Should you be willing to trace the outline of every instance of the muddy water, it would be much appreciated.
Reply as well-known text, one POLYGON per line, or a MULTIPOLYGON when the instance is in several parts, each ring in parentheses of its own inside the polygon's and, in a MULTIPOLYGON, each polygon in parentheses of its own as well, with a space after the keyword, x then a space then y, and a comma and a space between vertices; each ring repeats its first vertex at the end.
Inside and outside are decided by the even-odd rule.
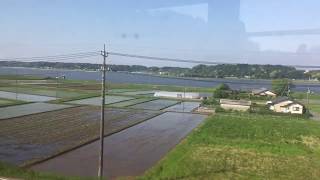
POLYGON ((34 114, 46 112, 51 111, 59 110, 69 108, 73 106, 69 105, 57 104, 41 103, 30 103, 32 104, 28 104, 12 106, 0 108, 0 120, 5 119, 17 117, 34 114))
MULTIPOLYGON (((118 177, 133 176, 140 175, 162 158, 165 154, 183 139, 189 132, 200 124, 204 120, 206 116, 193 114, 188 114, 168 112, 138 125, 121 132, 105 138, 105 153, 104 157, 105 163, 104 174, 109 178, 113 179, 118 177)), ((32 170, 52 172, 65 175, 80 176, 96 176, 97 171, 99 143, 95 142, 88 145, 50 160, 32 167, 32 170)))
POLYGON ((44 102, 53 100, 57 100, 56 99, 55 97, 44 96, 38 95, 34 95, 19 93, 8 92, 4 91, 0 91, 0 97, 3 98, 8 99, 19 100, 29 102, 44 102))
POLYGON ((200 105, 200 103, 198 102, 183 102, 178 104, 165 109, 163 110, 165 111, 180 112, 190 112, 194 110, 194 109, 199 107, 200 105))

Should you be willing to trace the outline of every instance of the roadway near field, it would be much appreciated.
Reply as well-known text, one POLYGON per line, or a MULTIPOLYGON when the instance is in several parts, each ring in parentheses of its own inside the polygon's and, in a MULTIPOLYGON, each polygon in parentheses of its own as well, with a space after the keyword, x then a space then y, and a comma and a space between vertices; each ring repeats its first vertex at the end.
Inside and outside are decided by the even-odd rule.
MULTIPOLYGON (((0 160, 9 163, 17 165, 26 165, 53 156, 97 139, 99 134, 100 108, 98 107, 87 107, 77 107, 44 113, 5 120, 0 120, 0 160)), ((105 136, 124 129, 151 118, 159 114, 159 112, 141 110, 111 109, 105 109, 106 117, 106 122, 105 136)))
MULTIPOLYGON (((104 143, 105 152, 104 159, 105 163, 104 173, 106 177, 112 179, 122 177, 135 176, 143 174, 148 169, 157 163, 166 153, 180 142, 186 135, 200 124, 207 116, 197 114, 168 112, 125 130, 105 138, 104 143)), ((31 169, 38 171, 42 171, 74 176, 96 176, 98 171, 97 167, 98 163, 99 141, 97 141, 57 157, 31 167, 31 169)))

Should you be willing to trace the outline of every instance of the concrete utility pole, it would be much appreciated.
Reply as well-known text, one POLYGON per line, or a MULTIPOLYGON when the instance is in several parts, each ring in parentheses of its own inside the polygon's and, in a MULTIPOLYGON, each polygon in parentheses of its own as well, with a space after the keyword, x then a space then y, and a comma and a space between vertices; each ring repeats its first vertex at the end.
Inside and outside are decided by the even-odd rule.
POLYGON ((309 109, 310 101, 310 96, 311 92, 309 87, 308 86, 307 97, 307 103, 309 109))
POLYGON ((101 180, 103 177, 103 169, 104 165, 103 161, 104 151, 104 132, 105 110, 104 112, 105 106, 105 98, 106 86, 105 88, 106 80, 106 59, 108 55, 107 55, 105 46, 104 44, 104 49, 101 53, 101 54, 103 57, 103 64, 101 69, 102 71, 102 88, 101 92, 102 100, 101 113, 100 132, 100 148, 99 163, 98 172, 98 176, 101 180))

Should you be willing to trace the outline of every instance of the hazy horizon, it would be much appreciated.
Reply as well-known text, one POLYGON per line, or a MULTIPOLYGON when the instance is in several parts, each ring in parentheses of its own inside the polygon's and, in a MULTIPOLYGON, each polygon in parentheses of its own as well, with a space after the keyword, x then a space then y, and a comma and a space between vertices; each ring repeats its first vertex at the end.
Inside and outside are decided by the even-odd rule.
MULTIPOLYGON (((107 43, 107 49, 112 51, 153 56, 231 63, 254 64, 301 65, 319 65, 320 49, 320 22, 315 20, 320 14, 318 10, 320 2, 315 0, 308 0, 304 2, 296 0, 285 0, 281 1, 273 0, 256 1, 252 0, 227 0, 223 1, 215 0, 166 0, 160 1, 134 0, 100 1, 96 0, 90 1, 82 0, 75 2, 71 0, 58 0, 54 1, 44 0, 27 0, 23 1, 13 0, 2 0, 0 4, 0 21, 3 27, 0 36, 0 58, 41 56, 101 50, 104 43, 107 43)), ((155 62, 129 58, 122 58, 110 56, 107 61, 112 64, 119 64, 155 66, 168 66, 189 67, 193 64, 155 62)), ((72 61, 77 62, 100 63, 102 57, 97 57, 72 61)))

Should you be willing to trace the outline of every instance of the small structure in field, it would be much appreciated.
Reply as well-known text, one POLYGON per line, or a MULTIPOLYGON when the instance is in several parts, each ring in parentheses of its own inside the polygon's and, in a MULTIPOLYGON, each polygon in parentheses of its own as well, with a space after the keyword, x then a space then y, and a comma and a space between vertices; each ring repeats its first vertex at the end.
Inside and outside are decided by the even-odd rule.
POLYGON ((296 101, 292 100, 291 100, 287 97, 281 97, 269 102, 269 109, 275 112, 282 113, 300 114, 302 115, 303 114, 306 112, 306 109, 304 105, 296 101))
POLYGON ((159 92, 155 92, 154 97, 161 97, 170 98, 187 99, 204 99, 206 98, 204 94, 197 93, 193 92, 175 92, 161 91, 157 91, 159 92))
POLYGON ((201 107, 196 108, 195 111, 196 112, 203 114, 209 114, 207 115, 214 114, 215 113, 215 109, 207 107, 199 106, 201 107))
POLYGON ((252 90, 252 93, 250 93, 254 96, 263 96, 272 97, 276 97, 277 95, 277 94, 267 89, 263 88, 261 89, 256 89, 252 90))
POLYGON ((220 102, 221 108, 225 109, 226 110, 232 110, 241 111, 245 111, 249 110, 252 104, 252 102, 251 101, 239 100, 233 100, 225 99, 221 99, 220 102))

